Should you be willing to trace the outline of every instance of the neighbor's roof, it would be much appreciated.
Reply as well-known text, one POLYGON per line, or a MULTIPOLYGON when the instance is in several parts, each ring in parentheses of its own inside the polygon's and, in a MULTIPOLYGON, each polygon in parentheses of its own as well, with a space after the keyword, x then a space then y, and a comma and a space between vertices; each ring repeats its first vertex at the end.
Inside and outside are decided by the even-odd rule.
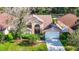
POLYGON ((1 15, 0 13, 0 27, 7 27, 8 26, 7 21, 13 19, 11 18, 15 18, 15 17, 6 13, 2 13, 1 15))
POLYGON ((73 27, 74 26, 76 21, 77 21, 77 16, 73 14, 67 14, 57 19, 66 25, 70 27, 73 27))

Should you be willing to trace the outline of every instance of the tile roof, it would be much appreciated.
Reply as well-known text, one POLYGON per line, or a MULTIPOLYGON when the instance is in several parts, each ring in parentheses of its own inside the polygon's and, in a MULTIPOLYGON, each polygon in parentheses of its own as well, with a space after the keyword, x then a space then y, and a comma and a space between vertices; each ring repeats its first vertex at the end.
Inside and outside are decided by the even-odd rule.
POLYGON ((45 29, 46 27, 49 26, 49 24, 51 24, 52 23, 52 16, 51 15, 35 15, 36 16, 35 18, 34 17, 33 15, 31 15, 27 17, 27 16, 25 16, 25 19, 27 19, 28 22, 30 20, 33 21, 36 17, 39 21, 43 22, 43 25, 44 25, 43 29, 45 29), (27 19, 28 18, 28 19, 27 19))
POLYGON ((73 14, 67 14, 63 16, 57 19, 66 25, 66 26, 73 27, 74 26, 76 21, 77 21, 77 16, 73 14))
POLYGON ((2 13, 1 15, 0 13, 0 28, 2 26, 3 27, 7 27, 8 25, 6 21, 10 20, 15 17, 6 13, 2 13))
MULTIPOLYGON (((46 28, 51 22, 52 24, 52 19, 51 15, 35 15, 35 16, 39 21, 43 22, 44 27, 42 28, 46 28)), ((0 14, 0 27, 5 27, 9 26, 6 22, 7 20, 11 20, 12 18, 16 18, 15 17, 7 13, 4 13, 0 14)), ((33 21, 34 19, 33 20, 34 16, 32 15, 28 15, 30 16, 25 16, 26 21, 30 21, 28 20, 33 21), (28 18, 28 19, 27 20, 27 18, 28 18)))
POLYGON ((52 22, 52 16, 50 15, 36 15, 40 18, 45 22, 43 22, 44 26, 43 28, 45 28, 51 24, 52 22))

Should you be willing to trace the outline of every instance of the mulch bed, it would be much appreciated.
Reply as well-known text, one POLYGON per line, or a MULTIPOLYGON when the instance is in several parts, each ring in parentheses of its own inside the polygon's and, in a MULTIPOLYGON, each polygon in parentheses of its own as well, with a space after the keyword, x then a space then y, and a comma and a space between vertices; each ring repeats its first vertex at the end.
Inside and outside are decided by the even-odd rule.
MULTIPOLYGON (((16 39, 14 43, 17 44, 19 44, 23 42, 28 42, 30 41, 27 39, 16 39)), ((39 40, 41 41, 38 41, 34 43, 32 43, 32 46, 42 43, 46 43, 45 42, 44 40, 39 40)), ((30 44, 31 43, 29 43, 29 44, 30 44)))

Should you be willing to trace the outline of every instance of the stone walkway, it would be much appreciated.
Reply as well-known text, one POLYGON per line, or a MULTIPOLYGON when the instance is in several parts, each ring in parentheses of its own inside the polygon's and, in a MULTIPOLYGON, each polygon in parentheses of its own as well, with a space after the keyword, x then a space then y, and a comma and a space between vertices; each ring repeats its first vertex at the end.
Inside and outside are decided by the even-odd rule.
POLYGON ((65 51, 65 50, 62 44, 59 39, 47 39, 46 42, 46 46, 47 44, 48 51, 65 51))

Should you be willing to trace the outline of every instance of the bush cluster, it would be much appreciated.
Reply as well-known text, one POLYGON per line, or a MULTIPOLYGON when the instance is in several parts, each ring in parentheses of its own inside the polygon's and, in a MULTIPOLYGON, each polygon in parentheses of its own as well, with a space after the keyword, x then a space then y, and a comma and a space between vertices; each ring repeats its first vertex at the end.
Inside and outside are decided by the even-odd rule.
POLYGON ((2 32, 0 32, 0 43, 3 39, 3 37, 4 37, 2 32))
POLYGON ((68 40, 67 39, 69 33, 67 32, 65 32, 60 35, 60 39, 64 40, 68 40))
POLYGON ((24 34, 22 35, 21 35, 23 39, 35 40, 33 41, 38 40, 40 39, 39 35, 31 34, 24 34))
POLYGON ((9 35, 5 35, 5 40, 10 41, 12 41, 14 38, 12 34, 12 33, 7 34, 9 35))
POLYGON ((1 41, 3 36, 4 37, 3 41, 4 40, 8 42, 14 42, 14 41, 16 38, 17 35, 17 38, 22 39, 22 43, 21 41, 19 45, 24 45, 22 46, 26 45, 24 46, 29 45, 31 45, 36 43, 36 41, 40 39, 40 36, 35 34, 17 34, 15 37, 15 34, 11 32, 9 34, 5 35, 2 34, 4 33, 0 33, 0 39, 1 41))
POLYGON ((67 38, 68 38, 69 33, 65 32, 60 35, 60 39, 62 43, 64 46, 68 44, 67 42, 68 42, 67 38))

